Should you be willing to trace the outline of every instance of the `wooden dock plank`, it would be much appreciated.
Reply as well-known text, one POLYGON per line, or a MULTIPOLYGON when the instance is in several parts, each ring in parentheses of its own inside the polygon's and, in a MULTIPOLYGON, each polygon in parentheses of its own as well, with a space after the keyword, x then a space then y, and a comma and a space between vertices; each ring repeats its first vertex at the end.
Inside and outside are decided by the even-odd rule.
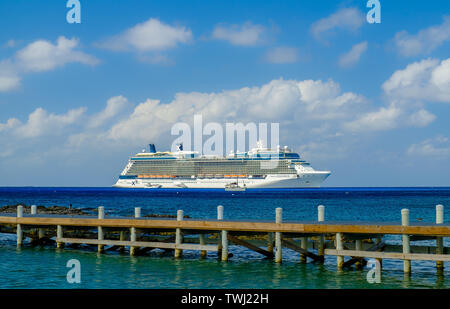
POLYGON ((217 251, 217 246, 211 245, 187 244, 183 244, 177 245, 173 243, 155 242, 133 241, 106 240, 90 239, 64 238, 57 238, 56 241, 61 243, 84 244, 96 245, 117 246, 149 247, 151 248, 170 249, 194 250, 217 251))
POLYGON ((417 260, 440 261, 450 261, 450 255, 442 254, 429 254, 407 253, 381 252, 358 251, 354 250, 345 250, 325 249, 325 255, 344 256, 360 257, 371 258, 392 259, 405 260, 417 260))
POLYGON ((408 226, 381 224, 374 225, 355 222, 354 224, 339 224, 289 223, 253 222, 227 221, 184 220, 182 221, 155 219, 139 219, 117 218, 98 219, 92 218, 60 217, 22 217, 0 216, 0 224, 15 224, 41 226, 58 225, 65 226, 114 227, 128 228, 132 227, 146 229, 174 229, 178 228, 185 229, 219 231, 223 230, 232 231, 267 232, 296 233, 329 233, 384 234, 427 235, 448 237, 450 234, 450 225, 412 225, 408 226))

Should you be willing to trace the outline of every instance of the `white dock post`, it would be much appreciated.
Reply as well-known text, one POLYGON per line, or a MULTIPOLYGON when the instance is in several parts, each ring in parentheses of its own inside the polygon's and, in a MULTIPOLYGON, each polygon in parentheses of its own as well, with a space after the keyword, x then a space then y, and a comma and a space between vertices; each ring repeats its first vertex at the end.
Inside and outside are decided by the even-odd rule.
MULTIPOLYGON (((337 234, 336 232, 336 250, 339 251, 343 251, 343 244, 342 233, 338 232, 337 234)), ((337 268, 338 270, 342 270, 343 268, 344 260, 344 256, 338 255, 337 258, 337 268)))
POLYGON ((223 230, 222 233, 222 247, 221 260, 223 261, 227 261, 228 259, 228 236, 227 238, 228 232, 225 230, 223 230))
MULTIPOLYGON (((322 263, 324 262, 324 243, 325 243, 323 234, 322 233, 319 237, 319 243, 318 252, 318 256, 322 258, 321 264, 322 263)), ((324 222, 325 220, 325 206, 321 205, 319 205, 318 208, 318 222, 324 222)))
MULTIPOLYGON (((223 261, 227 261, 228 259, 228 233, 226 230, 222 230, 220 234, 221 246, 221 260, 223 261)), ((223 206, 218 206, 218 220, 223 220, 223 214, 224 210, 223 206)))
MULTIPOLYGON (((38 240, 42 239, 44 236, 44 230, 42 228, 38 228, 37 230, 38 234, 38 240)), ((31 208, 31 215, 37 215, 37 207, 36 205, 32 205, 31 208)))
MULTIPOLYGON (((63 238, 63 229, 61 225, 58 225, 57 228, 57 234, 56 238, 59 239, 63 238)), ((64 243, 60 242, 57 241, 57 248, 62 248, 64 245, 64 243)))
MULTIPOLYGON (((135 242, 136 240, 136 229, 133 227, 132 226, 130 233, 130 241, 135 242)), ((135 255, 136 247, 132 246, 130 246, 130 255, 133 256, 135 255)))
MULTIPOLYGON (((125 241, 125 235, 124 231, 120 231, 119 238, 120 241, 125 241)), ((119 251, 122 252, 123 252, 125 248, 123 247, 125 246, 120 246, 119 251)))
MULTIPOLYGON (((104 207, 102 206, 101 205, 98 209, 98 219, 103 221, 105 213, 104 212, 104 207)), ((104 235, 102 226, 98 226, 98 240, 100 241, 104 240, 104 235)), ((104 246, 104 245, 99 244, 98 247, 98 251, 99 253, 103 252, 104 246)))
MULTIPOLYGON (((206 234, 199 234, 199 241, 200 245, 204 246, 205 244, 206 246, 205 235, 206 234)), ((201 258, 206 258, 207 254, 207 251, 205 250, 201 250, 200 255, 201 258)))
MULTIPOLYGON (((39 229, 33 229, 32 234, 33 235, 32 238, 32 243, 35 244, 37 239, 36 238, 36 234, 38 234, 37 236, 39 237, 39 229)), ((36 205, 32 205, 30 211, 31 215, 36 215, 37 213, 37 209, 36 205)))
MULTIPOLYGON (((17 224, 16 228, 17 240, 17 246, 19 247, 22 245, 23 241, 23 233, 21 224, 17 224)), ((23 207, 24 206, 20 205, 18 206, 17 207, 17 218, 19 218, 23 217, 23 207)))
POLYGON ((38 231, 38 239, 41 240, 45 237, 44 229, 43 228, 39 228, 38 231))
MULTIPOLYGON (((218 234, 218 253, 217 253, 219 258, 221 258, 222 254, 222 236, 220 231, 218 234)), ((220 204, 217 208, 217 220, 223 220, 223 206, 221 205, 220 204)))
MULTIPOLYGON (((403 234, 402 235, 403 254, 409 254, 410 252, 410 239, 409 235, 403 234)), ((403 209, 401 210, 402 222, 402 226, 409 226, 409 221, 410 223, 409 216, 409 209, 403 209)), ((411 272, 411 261, 409 260, 404 260, 403 265, 405 275, 406 274, 410 274, 411 272)))
MULTIPOLYGON (((307 247, 308 238, 306 237, 301 237, 301 248, 305 250, 309 249, 307 247)), ((307 258, 305 254, 300 254, 300 261, 301 263, 305 263, 307 262, 307 258)))
POLYGON ((139 207, 135 207, 135 218, 140 218, 141 216, 141 208, 139 207))
POLYGON ((361 251, 363 250, 362 241, 361 239, 357 239, 355 242, 355 250, 357 251, 361 251))
MULTIPOLYGON (((436 224, 443 224, 444 222, 444 206, 439 204, 440 205, 436 205, 436 224)), ((436 254, 443 254, 443 237, 439 236, 437 237, 436 238, 436 254)), ((436 261, 436 267, 438 271, 439 272, 443 272, 444 268, 444 262, 442 261, 436 261)))
POLYGON ((223 217, 224 209, 222 205, 219 205, 217 208, 217 220, 223 220, 223 217))
MULTIPOLYGON (((136 229, 135 227, 131 227, 130 232, 130 241, 135 242, 137 238, 136 235, 136 229)), ((135 218, 137 218, 141 217, 141 208, 139 207, 135 207, 135 218)), ((130 247, 130 255, 133 256, 135 255, 137 247, 131 246, 130 247)))
MULTIPOLYGON (((181 245, 182 241, 182 233, 180 228, 177 228, 176 231, 175 245, 176 247, 174 257, 176 258, 180 258, 182 255, 182 251, 181 249, 177 249, 177 246, 181 245)), ((183 221, 184 214, 183 210, 178 210, 177 213, 177 221, 183 221)))
POLYGON ((325 206, 321 205, 319 205, 318 208, 318 221, 321 222, 325 221, 325 206))
MULTIPOLYGON (((282 261, 282 247, 281 240, 282 236, 281 232, 276 232, 275 235, 275 245, 276 249, 275 262, 277 263, 281 263, 282 261)), ((276 208, 276 224, 281 224, 282 222, 282 208, 276 208)))

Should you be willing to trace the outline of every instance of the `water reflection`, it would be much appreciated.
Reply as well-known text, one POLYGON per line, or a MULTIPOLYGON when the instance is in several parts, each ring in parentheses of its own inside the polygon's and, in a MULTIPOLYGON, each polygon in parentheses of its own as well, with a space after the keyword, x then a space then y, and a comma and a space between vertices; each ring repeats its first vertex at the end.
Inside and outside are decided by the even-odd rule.
POLYGON ((274 287, 275 288, 276 288, 280 287, 281 283, 282 275, 282 267, 281 263, 273 263, 272 270, 273 275, 272 276, 272 283, 274 287))
POLYGON ((409 273, 404 273, 403 276, 403 280, 402 284, 403 288, 409 288, 411 284, 411 274, 409 273))
POLYGON ((0 266, 0 288, 161 288, 286 288, 290 289, 305 288, 331 288, 335 289, 350 288, 449 288, 450 272, 446 269, 442 275, 436 275, 436 267, 413 267, 413 276, 404 276, 401 266, 403 261, 386 261, 383 266, 381 284, 369 284, 366 279, 369 269, 337 271, 335 258, 329 259, 324 265, 312 263, 303 264, 298 261, 298 256, 287 253, 283 256, 283 264, 278 264, 270 259, 264 259, 255 254, 234 250, 235 256, 227 262, 220 262, 213 253, 206 259, 201 259, 198 253, 186 252, 183 259, 175 260, 172 254, 153 253, 148 256, 130 256, 126 254, 115 254, 109 253, 101 254, 83 249, 71 250, 55 250, 55 248, 35 247, 16 248, 15 243, 0 246, 0 258, 3 262, 0 266), (66 283, 66 275, 69 269, 65 265, 69 259, 77 259, 81 262, 82 281, 80 285, 66 283))
POLYGON ((447 288, 449 287, 445 285, 445 279, 444 272, 442 271, 438 271, 436 278, 436 283, 435 287, 438 288, 447 288))

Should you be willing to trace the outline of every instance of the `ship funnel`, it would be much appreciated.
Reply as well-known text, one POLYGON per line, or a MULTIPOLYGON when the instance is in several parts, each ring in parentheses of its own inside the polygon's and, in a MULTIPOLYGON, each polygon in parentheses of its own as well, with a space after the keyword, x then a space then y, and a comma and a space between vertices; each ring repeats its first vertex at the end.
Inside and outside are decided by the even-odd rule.
POLYGON ((156 149, 155 144, 149 144, 149 152, 152 153, 156 153, 156 149))

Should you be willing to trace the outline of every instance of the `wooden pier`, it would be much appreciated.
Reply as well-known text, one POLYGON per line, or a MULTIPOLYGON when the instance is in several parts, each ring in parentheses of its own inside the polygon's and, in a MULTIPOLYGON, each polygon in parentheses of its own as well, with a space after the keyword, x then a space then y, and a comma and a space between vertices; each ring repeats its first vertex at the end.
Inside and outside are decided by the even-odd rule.
POLYGON ((450 237, 450 224, 444 222, 444 206, 436 205, 436 222, 409 222, 409 209, 403 209, 399 215, 399 222, 334 222, 325 220, 325 206, 319 205, 317 215, 317 221, 283 221, 281 208, 275 209, 275 221, 246 221, 224 220, 222 206, 218 206, 217 219, 213 220, 186 219, 182 210, 178 210, 176 219, 141 217, 141 208, 135 208, 134 217, 108 217, 103 206, 98 208, 98 217, 88 216, 67 216, 39 214, 35 206, 31 206, 31 214, 23 214, 23 206, 17 206, 17 214, 0 214, 0 233, 16 233, 18 246, 23 245, 24 238, 29 237, 32 245, 55 243, 57 247, 87 245, 95 246, 98 252, 103 253, 115 250, 124 251, 128 246, 130 255, 141 255, 155 249, 173 251, 174 258, 181 258, 184 250, 200 250, 200 257, 205 259, 208 251, 216 252, 219 259, 226 261, 232 256, 229 252, 229 244, 245 247, 279 263, 283 261, 283 247, 299 252, 299 261, 305 264, 308 260, 317 263, 323 263, 325 256, 336 256, 337 269, 341 270, 351 267, 362 268, 366 263, 366 257, 379 260, 390 259, 403 260, 405 274, 411 274, 411 260, 435 261, 438 273, 443 273, 444 261, 450 261, 449 247, 444 247, 444 237, 450 237), (383 239, 385 235, 402 235, 402 245, 387 244, 383 239), (435 240, 436 246, 415 246, 410 243, 422 240, 435 240))

